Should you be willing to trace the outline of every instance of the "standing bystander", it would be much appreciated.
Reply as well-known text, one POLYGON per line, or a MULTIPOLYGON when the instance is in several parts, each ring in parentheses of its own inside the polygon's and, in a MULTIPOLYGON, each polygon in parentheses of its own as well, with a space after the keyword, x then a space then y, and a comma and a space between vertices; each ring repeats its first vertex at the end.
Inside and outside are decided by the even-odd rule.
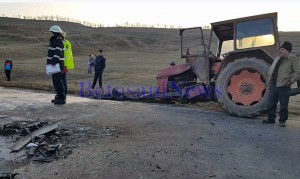
POLYGON ((73 59, 72 46, 70 42, 71 41, 66 40, 66 34, 63 30, 62 32, 62 36, 64 47, 64 68, 62 72, 62 78, 65 91, 65 99, 66 101, 67 91, 67 77, 66 77, 68 70, 73 70, 74 68, 74 63, 73 59))
POLYGON ((263 123, 273 124, 275 123, 277 104, 279 100, 280 105, 279 117, 279 126, 284 127, 287 119, 288 119, 288 108, 291 85, 300 79, 300 70, 299 61, 294 55, 290 54, 293 45, 289 42, 284 42, 281 46, 279 51, 280 57, 275 58, 270 68, 268 73, 269 77, 268 82, 270 86, 270 100, 271 104, 270 109, 268 112, 268 118, 265 120, 263 120, 263 123))
POLYGON ((94 63, 93 59, 93 55, 89 55, 88 64, 88 74, 92 74, 92 71, 94 63))
POLYGON ((10 79, 12 67, 13 67, 12 60, 11 62, 10 57, 8 57, 5 62, 4 64, 4 68, 7 79, 7 81, 8 81, 12 80, 10 79))
POLYGON ((99 88, 102 89, 102 77, 104 69, 106 65, 106 59, 103 55, 103 50, 100 49, 98 52, 98 56, 96 58, 95 63, 95 67, 94 65, 95 71, 94 80, 92 85, 92 89, 94 89, 98 79, 99 79, 99 88))

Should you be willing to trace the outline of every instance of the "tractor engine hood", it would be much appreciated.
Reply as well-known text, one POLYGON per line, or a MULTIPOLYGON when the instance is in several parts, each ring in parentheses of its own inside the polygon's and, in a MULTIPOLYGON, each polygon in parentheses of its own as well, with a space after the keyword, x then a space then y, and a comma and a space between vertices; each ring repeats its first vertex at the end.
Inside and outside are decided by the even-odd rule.
POLYGON ((176 65, 174 66, 170 66, 166 68, 160 70, 157 77, 158 78, 166 77, 174 75, 180 74, 190 69, 191 69, 191 67, 189 63, 185 63, 183 64, 176 65))

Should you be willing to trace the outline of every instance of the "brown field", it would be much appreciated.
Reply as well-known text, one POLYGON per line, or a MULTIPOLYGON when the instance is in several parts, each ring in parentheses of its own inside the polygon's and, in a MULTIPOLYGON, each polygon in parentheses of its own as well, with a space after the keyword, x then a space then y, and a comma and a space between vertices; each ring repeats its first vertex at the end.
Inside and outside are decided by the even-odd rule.
MULTIPOLYGON (((68 72, 68 85, 69 93, 78 94, 80 81, 91 82, 93 78, 93 75, 88 76, 87 71, 87 60, 89 54, 97 54, 98 49, 104 49, 107 63, 103 78, 105 87, 107 85, 129 87, 146 86, 155 86, 158 70, 168 65, 171 60, 176 60, 177 63, 184 63, 184 59, 180 59, 180 38, 178 29, 133 28, 91 28, 76 23, 14 19, 15 18, 0 18, 0 58, 4 61, 6 57, 10 56, 13 62, 12 81, 8 82, 6 80, 4 70, 1 70, 0 82, 0 86, 10 86, 24 88, 39 89, 53 91, 51 77, 45 74, 45 65, 48 41, 51 35, 48 31, 51 26, 57 24, 67 33, 67 39, 73 44, 73 50, 75 66, 75 70, 68 72)), ((300 32, 280 32, 280 38, 281 42, 287 40, 293 43, 293 52, 300 55, 300 32)), ((209 37, 209 30, 204 30, 204 37, 209 37)))

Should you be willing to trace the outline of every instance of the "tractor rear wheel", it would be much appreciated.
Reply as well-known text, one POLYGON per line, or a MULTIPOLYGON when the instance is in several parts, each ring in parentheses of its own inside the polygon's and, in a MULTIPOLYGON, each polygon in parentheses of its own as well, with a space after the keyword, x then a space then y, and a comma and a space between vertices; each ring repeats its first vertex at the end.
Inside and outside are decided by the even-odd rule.
POLYGON ((262 60, 254 57, 247 57, 235 60, 227 65, 220 73, 216 82, 216 86, 215 90, 219 94, 217 97, 218 101, 223 108, 228 112, 233 115, 241 117, 254 117, 260 114, 268 108, 268 103, 269 89, 266 84, 267 74, 269 64, 262 60))

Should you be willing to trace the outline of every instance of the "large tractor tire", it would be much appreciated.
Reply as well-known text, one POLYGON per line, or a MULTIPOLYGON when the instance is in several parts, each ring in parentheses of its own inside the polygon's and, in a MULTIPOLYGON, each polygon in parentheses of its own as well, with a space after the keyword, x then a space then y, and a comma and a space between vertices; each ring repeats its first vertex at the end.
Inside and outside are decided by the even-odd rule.
POLYGON ((269 89, 266 84, 267 74, 269 64, 262 60, 254 57, 246 57, 241 59, 238 59, 228 64, 220 73, 216 82, 216 87, 217 99, 220 104, 226 111, 235 116, 244 117, 254 117, 260 114, 268 108, 268 103, 269 89))

